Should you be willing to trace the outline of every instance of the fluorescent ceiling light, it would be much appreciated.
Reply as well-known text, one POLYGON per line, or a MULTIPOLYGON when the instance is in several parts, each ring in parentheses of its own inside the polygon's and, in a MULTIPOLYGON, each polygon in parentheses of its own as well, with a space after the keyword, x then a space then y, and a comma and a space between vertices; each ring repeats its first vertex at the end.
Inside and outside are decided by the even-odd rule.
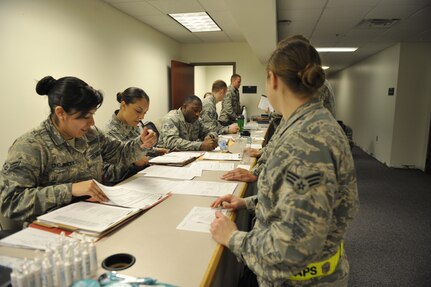
POLYGON ((206 12, 198 12, 194 13, 183 13, 167 14, 191 32, 204 32, 221 31, 221 29, 206 12))
POLYGON ((357 50, 359 48, 355 47, 320 47, 315 49, 319 52, 353 52, 357 50))
POLYGON ((329 69, 331 67, 327 66, 322 66, 322 69, 325 70, 329 69))

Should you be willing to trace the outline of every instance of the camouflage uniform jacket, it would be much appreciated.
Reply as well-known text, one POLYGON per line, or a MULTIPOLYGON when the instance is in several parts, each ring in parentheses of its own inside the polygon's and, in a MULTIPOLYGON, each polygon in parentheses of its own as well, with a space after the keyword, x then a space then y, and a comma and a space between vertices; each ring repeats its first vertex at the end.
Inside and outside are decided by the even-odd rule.
POLYGON ((141 153, 141 142, 139 138, 135 140, 124 143, 109 138, 95 128, 91 128, 82 138, 76 138, 73 148, 60 134, 48 118, 37 128, 25 134, 17 139, 10 148, 0 176, 0 212, 6 217, 20 221, 31 221, 50 210, 70 203, 72 199, 72 183, 93 179, 103 182, 103 162, 108 162, 128 166, 138 158, 141 153))
MULTIPOLYGON (((138 126, 134 127, 123 123, 117 118, 118 110, 113 114, 110 122, 106 126, 105 130, 105 134, 114 139, 124 142, 130 141, 135 139, 140 136, 140 131, 138 126)), ((104 171, 105 183, 114 184, 131 176, 143 169, 132 164, 128 167, 124 165, 112 164, 105 162, 104 165, 104 171)), ((146 155, 150 149, 142 149, 141 157, 146 155)))
POLYGON ((219 120, 223 125, 227 125, 231 124, 235 122, 237 117, 238 116, 242 113, 240 104, 239 93, 238 89, 237 89, 231 85, 230 85, 224 98, 223 99, 222 104, 222 108, 220 114, 219 120))
POLYGON ((257 161, 251 172, 256 176, 259 176, 260 172, 262 171, 265 164, 267 160, 268 156, 278 142, 280 136, 283 129, 282 127, 286 122, 282 117, 280 123, 277 127, 273 135, 266 146, 262 148, 261 153, 261 155, 257 161))
POLYGON ((324 84, 322 86, 319 90, 318 93, 319 97, 322 102, 324 107, 328 109, 333 116, 335 118, 336 118, 336 114, 335 103, 334 94, 331 86, 328 80, 325 80, 324 84))
POLYGON ((199 119, 192 123, 186 122, 180 107, 178 110, 171 110, 162 120, 162 122, 158 147, 166 148, 171 150, 184 151, 192 151, 199 150, 203 140, 206 135, 212 135, 217 138, 217 133, 208 131, 199 119))
POLYGON ((203 99, 203 106, 201 114, 201 120, 206 129, 208 130, 217 132, 219 134, 226 134, 229 132, 229 128, 230 127, 221 125, 218 121, 218 116, 216 110, 216 101, 214 95, 210 95, 203 99))
POLYGON ((330 286, 334 282, 345 279, 348 275, 348 265, 346 257, 342 257, 335 272, 329 276, 303 281, 290 281, 289 277, 298 273, 311 263, 324 260, 335 254, 340 243, 343 239, 347 228, 357 211, 359 204, 353 160, 347 140, 339 125, 317 99, 300 106, 283 125, 278 139, 269 153, 267 161, 258 179, 258 195, 246 199, 247 209, 255 211, 256 221, 253 229, 249 232, 235 231, 229 242, 229 248, 240 260, 244 261, 257 276, 260 286, 330 286))

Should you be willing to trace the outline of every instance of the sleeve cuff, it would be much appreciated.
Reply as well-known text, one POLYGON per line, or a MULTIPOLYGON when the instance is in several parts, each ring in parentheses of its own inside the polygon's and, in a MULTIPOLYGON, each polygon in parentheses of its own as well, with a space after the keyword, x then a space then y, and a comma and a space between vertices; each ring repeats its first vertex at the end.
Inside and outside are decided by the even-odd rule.
POLYGON ((233 252, 239 261, 243 261, 241 253, 241 247, 243 243, 244 239, 247 234, 247 232, 236 230, 238 231, 234 231, 230 239, 228 244, 228 248, 233 252))
POLYGON ((57 189, 62 191, 60 192, 59 193, 59 200, 61 204, 67 204, 71 202, 72 200, 72 183, 62 184, 61 187, 57 189))
POLYGON ((251 196, 244 198, 246 205, 247 210, 251 211, 255 212, 254 211, 256 207, 257 200, 257 196, 251 196))

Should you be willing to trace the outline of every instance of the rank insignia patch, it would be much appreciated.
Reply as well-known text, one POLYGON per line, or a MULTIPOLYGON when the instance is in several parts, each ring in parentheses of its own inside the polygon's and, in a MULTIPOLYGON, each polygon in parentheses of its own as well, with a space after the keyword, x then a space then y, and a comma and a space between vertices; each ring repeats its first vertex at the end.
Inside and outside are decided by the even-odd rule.
POLYGON ((300 194, 305 194, 311 188, 316 185, 320 184, 322 177, 323 174, 321 172, 317 172, 303 177, 301 177, 294 173, 288 170, 287 175, 287 181, 293 185, 296 192, 300 194))

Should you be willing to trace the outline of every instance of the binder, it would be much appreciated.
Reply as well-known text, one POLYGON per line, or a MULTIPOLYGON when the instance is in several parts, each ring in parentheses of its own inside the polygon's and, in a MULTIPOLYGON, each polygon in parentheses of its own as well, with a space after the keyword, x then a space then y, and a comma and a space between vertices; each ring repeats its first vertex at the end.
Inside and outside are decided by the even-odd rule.
POLYGON ((178 167, 184 166, 195 160, 204 154, 204 152, 189 152, 185 151, 187 152, 172 152, 150 159, 149 162, 151 164, 156 164, 174 166, 180 166, 178 167))

